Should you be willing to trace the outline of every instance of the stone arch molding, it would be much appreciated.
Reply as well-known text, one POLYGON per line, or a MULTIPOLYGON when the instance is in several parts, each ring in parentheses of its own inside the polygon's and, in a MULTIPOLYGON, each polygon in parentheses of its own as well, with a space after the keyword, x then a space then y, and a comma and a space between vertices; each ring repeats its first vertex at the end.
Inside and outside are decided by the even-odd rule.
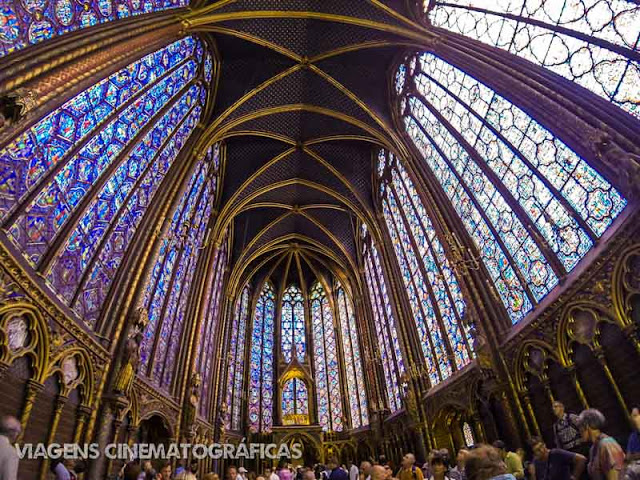
POLYGON ((3 370, 8 369, 15 360, 24 356, 29 358, 33 372, 33 380, 42 384, 48 376, 50 361, 50 341, 47 323, 38 309, 34 306, 26 302, 19 302, 0 306, 0 377, 3 370))
POLYGON ((71 346, 56 355, 51 359, 46 377, 47 378, 53 375, 57 375, 59 383, 61 395, 66 396, 72 391, 78 387, 81 395, 81 404, 85 406, 89 406, 93 404, 94 398, 94 387, 93 383, 94 375, 94 367, 90 357, 85 349, 77 346, 71 346))

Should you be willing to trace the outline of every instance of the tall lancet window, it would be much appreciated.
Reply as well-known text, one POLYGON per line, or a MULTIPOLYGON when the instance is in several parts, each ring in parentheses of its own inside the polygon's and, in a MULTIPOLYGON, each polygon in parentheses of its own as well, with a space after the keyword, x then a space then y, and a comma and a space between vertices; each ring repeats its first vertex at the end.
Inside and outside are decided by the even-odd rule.
POLYGON ((307 386, 303 379, 297 377, 287 380, 284 384, 282 390, 282 401, 281 410, 284 425, 301 424, 309 424, 309 399, 307 386))
MULTIPOLYGON (((150 205, 154 202, 164 180, 201 117, 212 72, 212 59, 195 37, 186 37, 136 61, 89 87, 31 126, 0 151, 0 226, 37 272, 45 277, 48 286, 92 329, 97 328, 103 305, 121 263, 150 205)), ((37 2, 22 2, 36 8, 37 2)))
POLYGON ((290 285, 284 292, 282 302, 281 327, 281 346, 283 357, 286 362, 290 362, 295 357, 300 362, 305 361, 306 347, 306 335, 304 305, 304 299, 301 289, 294 285, 290 285))
POLYGON ((472 357, 471 342, 467 329, 462 321, 465 311, 465 303, 458 283, 422 201, 406 171, 397 157, 385 151, 380 151, 378 158, 378 168, 383 215, 392 241, 421 341, 422 350, 425 357, 431 384, 435 385, 469 363, 472 357))
POLYGON ((227 428, 236 431, 241 429, 241 422, 242 400, 245 358, 245 338, 249 312, 250 294, 249 286, 245 286, 237 300, 232 321, 229 345, 229 351, 227 360, 228 364, 227 392, 226 401, 228 415, 227 418, 227 428))
POLYGON ((366 227, 363 223, 363 254, 365 270, 365 275, 373 311, 378 351, 381 357, 385 380, 389 408, 394 412, 402 407, 401 403, 400 380, 405 370, 393 313, 379 254, 367 232, 366 227))
POLYGON ((200 252, 203 248, 216 186, 214 180, 214 164, 210 156, 206 156, 196 166, 172 215, 169 229, 160 246, 153 269, 149 273, 145 287, 143 303, 149 312, 149 322, 144 334, 141 350, 141 371, 160 387, 169 388, 172 384, 175 369, 178 349, 181 342, 190 289, 200 252))
POLYGON ((405 128, 424 160, 440 183, 477 246, 478 251, 513 322, 519 321, 556 285, 561 277, 572 270, 625 207, 626 201, 609 183, 566 145, 527 114, 485 85, 429 52, 411 57, 396 74, 396 86, 405 128))
MULTIPOLYGON (((636 1, 612 0, 593 0, 571 1, 545 0, 532 1, 522 0, 506 0, 487 2, 480 0, 437 0, 428 14, 432 24, 503 49, 550 70, 605 98, 640 119, 640 98, 637 93, 640 68, 638 53, 640 46, 640 7, 636 1)), ((430 2, 425 0, 425 9, 430 2)))
POLYGON ((317 396, 317 409, 319 422, 325 431, 343 431, 342 400, 338 356, 338 348, 333 321, 332 308, 325 290, 320 282, 316 281, 311 290, 310 294, 312 327, 314 346, 315 383, 317 396))
POLYGON ((0 58, 30 45, 37 44, 57 36, 96 25, 136 15, 155 12, 188 5, 188 0, 118 0, 61 0, 53 1, 40 0, 20 2, 3 2, 0 6, 0 16, 2 20, 0 35, 0 58))
POLYGON ((200 412, 204 418, 208 418, 212 403, 210 397, 214 358, 218 357, 214 353, 216 325, 218 326, 225 270, 227 262, 226 242, 223 242, 221 248, 216 251, 212 266, 212 271, 209 284, 207 288, 205 302, 206 310, 200 326, 199 339, 196 355, 196 365, 202 381, 200 404, 200 412))
POLYGON ((351 302, 342 286, 338 283, 337 290, 338 312, 342 337, 342 343, 344 355, 344 364, 351 419, 352 428, 356 429, 369 424, 366 389, 364 381, 364 377, 359 343, 359 339, 354 312, 351 302))
POLYGON ((254 314, 251 338, 250 369, 249 397, 248 404, 249 427, 252 432, 270 432, 273 425, 273 403, 274 369, 273 365, 274 355, 275 296, 273 285, 266 281, 257 302, 254 314))

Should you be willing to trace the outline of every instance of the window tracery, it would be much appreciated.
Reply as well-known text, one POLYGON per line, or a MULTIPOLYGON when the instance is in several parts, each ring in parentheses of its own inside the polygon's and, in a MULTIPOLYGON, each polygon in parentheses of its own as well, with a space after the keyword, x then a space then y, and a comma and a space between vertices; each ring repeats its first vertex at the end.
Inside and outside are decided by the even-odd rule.
POLYGON ((258 299, 254 313, 251 341, 250 364, 250 376, 248 408, 249 427, 252 432, 270 432, 273 424, 273 382, 274 368, 273 363, 274 351, 275 301, 275 292, 273 287, 267 280, 258 299))
POLYGON ((282 300, 281 331, 281 346, 282 352, 285 362, 290 363, 294 356, 300 362, 304 362, 306 354, 306 334, 305 319, 304 298, 301 289, 294 285, 290 285, 284 292, 282 300))
POLYGON ((463 323, 466 306, 458 282, 433 225, 419 195, 401 162, 391 153, 380 151, 378 158, 378 167, 383 215, 391 238, 420 338, 430 380, 432 385, 438 384, 469 363, 472 359, 471 340, 467 327, 463 323))
POLYGON ((203 244, 212 206, 212 201, 215 185, 212 181, 211 158, 207 156, 197 164, 191 176, 188 187, 184 192, 172 216, 168 234, 161 243, 153 268, 148 277, 144 292, 143 304, 148 310, 149 322, 145 330, 141 348, 141 371, 161 387, 167 388, 171 385, 176 364, 175 360, 182 334, 187 302, 196 265, 203 244))
POLYGON ((310 295, 311 311, 311 322, 313 331, 314 351, 315 383, 317 398, 318 421, 325 431, 343 431, 342 400, 338 356, 338 348, 333 321, 332 307, 321 283, 317 281, 312 287, 310 295))
MULTIPOLYGON (((42 272, 51 287, 91 328, 95 328, 112 281, 133 236, 166 175, 200 119, 206 98, 206 84, 201 77, 202 65, 212 64, 211 57, 195 37, 186 37, 142 58, 83 91, 25 131, 0 152, 0 219, 10 239, 23 253, 32 266, 42 272)), ((217 156, 217 149, 207 155, 217 156)))
POLYGON ((342 286, 339 283, 337 287, 338 311, 342 336, 342 342, 347 391, 351 416, 352 428, 356 429, 369 424, 368 406, 358 334, 353 307, 342 286))
POLYGON ((378 351, 384 372, 387 397, 389 408, 393 412, 401 408, 400 381, 405 372, 404 362, 400 348, 396 325, 378 252, 367 231, 366 225, 363 224, 362 232, 363 240, 363 255, 366 280, 373 312, 378 351))
POLYGON ((598 173, 559 139, 523 111, 485 85, 431 53, 421 53, 411 57, 397 70, 395 84, 405 130, 442 187, 475 243, 500 297, 514 323, 520 320, 569 272, 573 269, 626 206, 626 200, 598 173))
POLYGON ((637 53, 640 48, 640 7, 635 2, 620 0, 582 0, 569 2, 512 0, 501 0, 490 3, 474 0, 446 0, 431 2, 425 1, 425 10, 432 2, 433 6, 429 11, 429 18, 432 24, 505 50, 552 71, 608 100, 634 116, 640 118, 639 100, 637 93, 637 87, 640 76, 640 64, 637 53))
POLYGON ((236 431, 241 428, 242 408, 242 393, 244 373, 245 355, 245 339, 249 313, 250 291, 249 286, 245 286, 237 300, 232 320, 232 325, 230 335, 228 359, 227 360, 228 365, 227 394, 226 399, 227 411, 226 428, 236 431))
POLYGON ((201 379, 202 390, 200 397, 200 411, 207 419, 209 414, 211 406, 210 390, 213 379, 213 366, 216 329, 219 322, 219 318, 225 271, 227 262, 227 252, 226 241, 223 241, 221 247, 216 251, 212 269, 212 281, 207 290, 205 301, 207 308, 200 326, 199 340, 196 352, 196 363, 201 379))
POLYGON ((31 45, 40 43, 54 37, 96 25, 141 14, 150 13, 184 6, 188 4, 188 0, 28 0, 4 3, 0 7, 0 15, 3 19, 0 29, 0 58, 31 45))

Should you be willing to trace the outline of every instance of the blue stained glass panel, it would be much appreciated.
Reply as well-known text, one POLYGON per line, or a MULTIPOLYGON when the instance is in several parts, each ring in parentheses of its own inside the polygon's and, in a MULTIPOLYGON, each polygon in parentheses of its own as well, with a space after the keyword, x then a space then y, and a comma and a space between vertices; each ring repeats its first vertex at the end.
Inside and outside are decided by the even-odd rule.
POLYGON ((185 0, 51 0, 39 2, 27 1, 14 2, 0 6, 0 12, 3 21, 0 25, 0 58, 34 44, 37 44, 51 38, 98 24, 145 13, 157 12, 168 9, 186 6, 189 3, 185 0))

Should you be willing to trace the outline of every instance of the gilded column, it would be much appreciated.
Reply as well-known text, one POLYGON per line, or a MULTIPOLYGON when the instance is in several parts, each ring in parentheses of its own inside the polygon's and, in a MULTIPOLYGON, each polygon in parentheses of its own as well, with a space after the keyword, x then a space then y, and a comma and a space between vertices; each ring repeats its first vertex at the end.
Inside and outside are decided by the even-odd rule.
POLYGON ((16 442, 16 443, 20 443, 22 439, 30 417, 37 394, 43 390, 44 385, 30 378, 27 382, 26 393, 20 420, 22 430, 16 442))
POLYGON ((538 422, 534 411, 532 405, 529 394, 526 390, 522 394, 522 402, 523 402, 530 421, 537 436, 540 436, 541 434, 538 422))
POLYGON ((88 406, 80 405, 77 410, 77 416, 75 429, 74 434, 73 443, 80 443, 82 437, 85 432, 85 426, 88 419, 91 413, 92 409, 88 406))
MULTIPOLYGON (((55 401, 55 405, 52 422, 49 428, 49 431, 46 443, 50 446, 54 441, 62 411, 67 401, 67 397, 62 395, 58 395, 55 401)), ((49 461, 46 457, 41 464, 39 475, 39 480, 45 480, 47 475, 49 461)))

